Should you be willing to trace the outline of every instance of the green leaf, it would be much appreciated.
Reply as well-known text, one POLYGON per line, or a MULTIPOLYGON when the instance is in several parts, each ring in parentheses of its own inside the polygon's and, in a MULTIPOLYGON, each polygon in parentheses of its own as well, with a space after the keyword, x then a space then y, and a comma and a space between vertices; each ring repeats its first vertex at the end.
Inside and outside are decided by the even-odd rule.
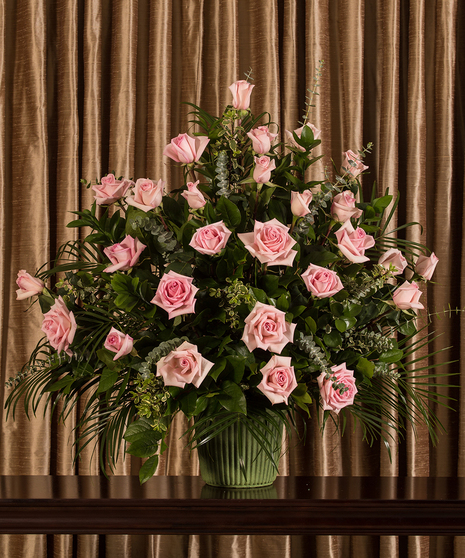
POLYGON ((239 225, 241 221, 241 215, 240 211, 235 204, 225 197, 223 195, 218 202, 216 207, 217 211, 220 215, 227 226, 233 229, 239 225))
POLYGON ((227 361, 225 358, 221 358, 221 359, 217 361, 211 369, 208 375, 216 381, 218 377, 225 368, 227 363, 227 361))
POLYGON ((110 368, 105 368, 102 373, 102 374, 97 391, 97 393, 101 393, 105 392, 113 387, 116 382, 118 378, 118 371, 109 369, 110 368))
POLYGON ((182 412, 189 418, 193 415, 196 407, 197 395, 195 391, 191 391, 183 396, 180 400, 180 404, 182 412))
POLYGON ((129 448, 127 449, 127 453, 136 457, 144 458, 153 456, 158 450, 159 441, 161 438, 161 434, 152 430, 150 431, 145 431, 137 440, 130 444, 129 448))
POLYGON ((361 358, 357 361, 356 369, 359 371, 365 376, 369 378, 372 378, 375 366, 374 367, 374 363, 363 357, 359 357, 361 358))
POLYGON ((185 223, 184 217, 184 213, 183 209, 179 203, 179 202, 169 196, 163 196, 163 210, 167 217, 172 221, 180 226, 181 226, 185 223))
POLYGON ((404 335, 407 336, 414 336, 417 331, 417 330, 412 320, 403 324, 399 327, 399 332, 404 335))
POLYGON ((229 381, 224 381, 221 387, 223 393, 218 396, 218 399, 223 407, 227 410, 231 412, 236 413, 247 414, 247 406, 245 396, 242 390, 238 385, 234 383, 229 381))
POLYGON ((354 318, 348 318, 342 317, 344 318, 340 318, 336 319, 335 323, 336 327, 341 333, 344 332, 352 327, 356 324, 356 319, 354 318))
POLYGON ((128 442, 133 442, 143 437, 145 432, 153 430, 149 420, 141 416, 141 418, 131 423, 126 430, 124 434, 124 439, 128 442))
POLYGON ((289 293, 285 293, 280 296, 277 301, 277 308, 282 311, 286 313, 289 308, 290 304, 290 295, 289 293))
POLYGON ((342 338, 340 334, 337 330, 333 330, 328 334, 329 333, 324 334, 323 339, 325 345, 331 348, 335 348, 341 346, 342 344, 342 338))
POLYGON ((49 387, 48 386, 46 391, 51 392, 60 391, 65 389, 70 386, 74 383, 75 379, 72 375, 66 375, 66 376, 62 378, 50 386, 49 387))
POLYGON ((153 455, 152 457, 148 458, 146 462, 142 465, 139 471, 139 476, 140 484, 142 484, 149 480, 155 473, 158 465, 158 455, 153 455))
POLYGON ((401 361, 401 360, 403 356, 403 351, 399 349, 392 349, 390 350, 385 352, 380 355, 379 359, 381 362, 388 363, 393 363, 401 361))

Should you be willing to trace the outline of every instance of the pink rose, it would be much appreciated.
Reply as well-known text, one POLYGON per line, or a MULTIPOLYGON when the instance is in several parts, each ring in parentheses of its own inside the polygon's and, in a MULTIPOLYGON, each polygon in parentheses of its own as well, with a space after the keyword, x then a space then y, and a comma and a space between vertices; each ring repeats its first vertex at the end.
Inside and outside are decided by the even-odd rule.
POLYGON ((313 264, 311 264, 308 268, 301 276, 308 290, 314 295, 319 298, 324 298, 332 296, 344 288, 342 283, 336 272, 313 264))
POLYGON ((187 201, 190 208, 194 209, 198 209, 202 207, 207 203, 201 191, 197 187, 199 181, 194 182, 196 183, 188 182, 187 185, 188 190, 181 193, 181 194, 187 201))
POLYGON ((354 229, 349 219, 343 225, 335 234, 337 238, 339 248, 346 258, 355 263, 361 263, 369 260, 369 257, 364 256, 365 250, 374 246, 375 242, 373 237, 366 234, 364 230, 358 227, 354 229))
POLYGON ((164 192, 165 182, 160 179, 156 185, 152 180, 143 178, 136 181, 133 195, 126 196, 126 200, 127 204, 138 208, 145 212, 154 209, 160 205, 164 192))
POLYGON ((362 210, 355 207, 356 200, 351 191, 347 190, 342 192, 338 194, 334 197, 331 209, 331 213, 333 217, 337 219, 338 221, 345 222, 351 218, 359 218, 362 214, 362 210))
POLYGON ((71 357, 73 354, 69 347, 74 338, 76 330, 76 324, 73 312, 69 311, 60 295, 48 312, 44 315, 44 319, 41 328, 46 335, 51 346, 56 349, 59 354, 63 350, 71 357))
POLYGON ((429 257, 423 256, 419 256, 416 263, 415 269, 416 273, 422 277, 427 280, 431 280, 433 274, 439 260, 433 252, 429 257))
POLYGON ((169 144, 164 148, 163 154, 180 163, 187 164, 198 161, 210 140, 205 136, 190 137, 185 132, 184 134, 180 134, 175 138, 173 138, 169 144))
POLYGON ((388 270, 390 269, 390 266, 394 266, 397 270, 391 274, 398 275, 402 273, 407 265, 407 261, 403 255, 400 250, 392 248, 382 254, 378 262, 378 264, 388 270))
POLYGON ((254 157, 255 163, 256 164, 253 173, 253 178, 257 184, 262 184, 270 181, 271 175, 271 171, 276 168, 274 159, 272 160, 267 156, 263 156, 259 157, 254 157))
POLYGON ((288 404, 288 398, 291 393, 297 386, 297 382, 295 377, 294 368, 291 364, 291 357, 285 357, 273 355, 270 360, 261 370, 263 378, 257 388, 270 400, 273 405, 279 403, 284 403, 288 404))
POLYGON ((250 105, 250 98, 254 85, 251 84, 244 80, 239 80, 232 84, 229 88, 233 96, 233 106, 235 109, 244 110, 248 109, 250 105))
POLYGON ((419 299, 422 293, 419 288, 416 282, 412 281, 412 283, 406 281, 396 289, 393 294, 393 300, 395 304, 398 308, 402 310, 415 309, 423 309, 424 307, 420 302, 419 304, 419 299))
POLYGON ((370 167, 364 165, 361 161, 359 156, 349 149, 348 151, 342 153, 343 161, 342 166, 340 172, 342 174, 350 174, 354 179, 361 173, 370 167))
POLYGON ((19 288, 16 292, 17 296, 16 300, 22 300, 33 296, 42 293, 44 286, 44 282, 37 278, 32 276, 24 270, 20 270, 17 275, 16 283, 19 288))
POLYGON ((136 238, 127 235, 121 243, 118 243, 104 249, 104 253, 109 259, 112 264, 104 270, 107 273, 111 273, 118 270, 121 271, 128 270, 136 264, 142 251, 147 247, 136 238))
POLYGON ((198 388, 201 384, 214 364, 203 357, 198 351, 197 346, 187 342, 183 342, 178 348, 170 352, 167 356, 160 359, 157 364, 157 376, 163 378, 165 386, 173 386, 183 388, 187 383, 192 384, 198 388))
POLYGON ((271 147, 271 143, 278 135, 270 132, 268 126, 261 126, 255 129, 254 129, 247 133, 247 135, 252 141, 253 146, 253 150, 257 153, 262 154, 269 152, 271 147))
POLYGON ((301 217, 309 213, 308 205, 312 200, 313 196, 311 190, 306 190, 302 193, 291 191, 291 211, 294 216, 301 217))
POLYGON ((331 367, 332 373, 330 378, 326 378, 326 373, 322 372, 318 378, 318 383, 323 404, 323 410, 331 410, 338 414, 341 409, 349 405, 353 404, 355 395, 358 391, 355 384, 354 371, 346 369, 346 362, 340 365, 331 367))
POLYGON ((113 174, 109 174, 101 179, 101 183, 91 187, 97 193, 94 197, 98 205, 103 204, 110 204, 123 197, 128 189, 133 183, 133 182, 127 179, 117 180, 113 174))
MULTIPOLYGON (((303 152, 307 151, 303 147, 296 143, 292 132, 285 130, 286 137, 291 145, 301 151, 303 152)), ((321 131, 312 124, 308 124, 304 125, 311 128, 315 140, 319 138, 321 131)), ((300 140, 304 126, 295 130, 294 131, 300 140)))
POLYGON ((245 324, 242 340, 250 351, 259 348, 280 354, 286 344, 293 341, 294 331, 297 324, 288 323, 285 319, 285 313, 272 306, 257 302, 254 308, 245 320, 245 324))
POLYGON ((212 255, 218 254, 225 246, 232 232, 224 225, 223 220, 200 228, 195 232, 189 244, 192 247, 199 252, 203 254, 212 255))
POLYGON ((291 249, 296 242, 288 233, 289 228, 284 225, 275 218, 265 223, 255 221, 254 232, 248 233, 239 233, 238 236, 243 243, 248 251, 262 263, 266 263, 270 266, 277 265, 281 265, 292 266, 297 251, 291 249))
POLYGON ((193 279, 191 277, 183 276, 171 270, 167 273, 165 273, 161 279, 155 295, 151 302, 167 311, 169 319, 173 318, 177 316, 189 313, 193 313, 196 301, 194 297, 198 289, 192 283, 193 279))
POLYGON ((112 327, 104 343, 104 347, 108 350, 117 354, 115 356, 113 359, 115 361, 123 356, 127 355, 132 351, 133 345, 133 338, 128 335, 121 332, 112 327))

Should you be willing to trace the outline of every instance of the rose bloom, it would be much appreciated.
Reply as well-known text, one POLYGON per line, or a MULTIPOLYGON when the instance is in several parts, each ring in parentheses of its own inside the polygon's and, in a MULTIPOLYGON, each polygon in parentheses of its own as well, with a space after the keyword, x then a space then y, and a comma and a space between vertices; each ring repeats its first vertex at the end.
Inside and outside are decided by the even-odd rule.
POLYGON ((270 360, 260 371, 263 375, 263 379, 257 387, 269 399, 273 405, 279 403, 283 403, 288 404, 288 398, 291 393, 297 386, 297 382, 295 376, 294 368, 291 364, 291 357, 286 357, 273 355, 270 360))
POLYGON ((294 331, 297 324, 288 323, 285 319, 285 313, 272 306, 257 302, 254 308, 245 320, 245 324, 242 340, 250 351, 259 348, 276 353, 281 353, 286 344, 293 341, 294 331))
POLYGON ((272 133, 268 130, 270 129, 266 126, 261 126, 255 129, 254 129, 247 133, 247 135, 252 141, 254 151, 259 154, 264 154, 270 151, 271 146, 271 142, 276 138, 278 134, 272 133))
POLYGON ((355 263, 361 263, 369 260, 369 258, 364 255, 366 249, 373 247, 375 244, 374 238, 371 236, 366 234, 364 230, 361 228, 354 229, 349 219, 343 225, 335 234, 338 242, 338 247, 347 259, 355 263))
POLYGON ((400 250, 392 248, 382 254, 377 263, 386 269, 389 270, 390 266, 394 266, 397 270, 391 274, 396 275, 402 274, 407 265, 407 261, 403 255, 400 250))
POLYGON ((32 276, 24 270, 20 270, 17 275, 16 284, 20 288, 15 291, 17 296, 16 300, 21 300, 40 294, 43 290, 45 285, 43 281, 37 278, 32 276))
POLYGON ((233 106, 235 109, 244 110, 248 109, 250 105, 250 98, 254 85, 244 80, 239 80, 232 84, 229 88, 233 96, 233 106))
POLYGON ((41 328, 46 335, 51 346, 59 352, 64 351, 71 357, 73 354, 69 347, 73 340, 77 328, 73 312, 69 311, 61 296, 60 296, 48 312, 44 315, 44 319, 41 328))
POLYGON ((347 190, 338 194, 334 197, 333 202, 331 208, 331 213, 334 218, 337 218, 338 221, 345 222, 351 218, 359 218, 362 214, 362 210, 355 207, 356 200, 351 191, 347 190))
POLYGON ((104 343, 104 347, 108 350, 117 354, 115 356, 113 359, 115 361, 123 356, 127 355, 132 351, 133 345, 133 338, 128 335, 123 333, 112 327, 104 343))
POLYGON ((181 194, 187 201, 190 208, 194 209, 198 209, 202 207, 207 203, 205 199, 202 192, 197 188, 199 181, 194 182, 196 183, 188 182, 187 185, 188 190, 181 193, 181 194))
POLYGON ((342 153, 343 161, 342 166, 340 172, 342 174, 350 174, 354 179, 361 173, 370 167, 364 165, 361 161, 359 156, 349 149, 348 151, 342 153), (355 164, 355 166, 352 165, 355 164))
POLYGON ((342 283, 336 272, 313 264, 311 264, 308 268, 301 276, 308 290, 315 296, 319 298, 324 298, 332 296, 344 288, 342 283))
POLYGON ((422 309, 425 307, 418 301, 422 293, 419 289, 417 283, 413 281, 410 283, 406 281, 396 289, 393 294, 393 300, 395 304, 398 308, 402 310, 415 309, 422 309))
POLYGON ((145 212, 156 208, 161 204, 164 191, 165 183, 161 178, 156 185, 151 179, 142 178, 137 180, 135 185, 133 194, 126 197, 127 204, 138 208, 145 212))
POLYGON ((105 273, 111 273, 118 270, 121 271, 127 270, 134 266, 137 262, 141 253, 147 247, 138 239, 127 235, 121 243, 118 243, 104 249, 105 255, 110 259, 111 265, 105 269, 105 273))
POLYGON ((195 232, 189 244, 192 247, 200 253, 208 255, 214 255, 219 253, 225 246, 232 232, 224 225, 223 220, 200 228, 195 232))
POLYGON ((191 277, 183 276, 171 270, 167 273, 165 273, 161 279, 155 295, 151 302, 167 311, 169 319, 185 314, 194 312, 195 305, 196 301, 194 297, 198 289, 192 283, 193 279, 191 277))
MULTIPOLYGON (((291 145, 304 153, 306 151, 305 148, 296 143, 292 132, 285 130, 286 137, 291 145)), ((308 124, 304 125, 311 128, 315 140, 319 138, 321 131, 312 124, 308 124)), ((300 140, 304 126, 303 126, 294 131, 300 140)))
POLYGON ((346 369, 346 362, 340 365, 331 367, 332 373, 330 380, 326 378, 326 373, 322 372, 318 378, 318 383, 323 404, 323 410, 327 410, 334 411, 337 415, 341 409, 349 405, 353 404, 355 395, 358 391, 355 384, 354 371, 346 369), (334 382, 339 385, 343 384, 344 388, 334 389, 334 382))
POLYGON ((201 384, 214 364, 203 357, 198 351, 197 346, 187 342, 183 342, 178 348, 170 352, 167 356, 160 359, 157 364, 157 372, 156 376, 163 378, 165 386, 173 386, 183 388, 187 383, 192 384, 198 388, 201 384))
POLYGON ((255 163, 253 174, 253 178, 257 184, 262 184, 270 181, 271 175, 271 171, 276 168, 274 159, 272 160, 267 156, 262 156, 260 157, 254 157, 255 163))
POLYGON ((431 280, 433 274, 439 260, 433 252, 429 257, 423 256, 419 256, 416 263, 415 270, 417 274, 422 276, 425 280, 431 280))
POLYGON ((187 164, 197 162, 200 158, 210 140, 205 136, 190 137, 185 132, 184 134, 180 134, 175 138, 171 139, 171 141, 164 149, 163 154, 180 163, 187 164))
POLYGON ((239 233, 238 237, 244 244, 247 250, 262 263, 267 263, 269 266, 280 265, 292 266, 297 251, 290 249, 297 243, 288 233, 289 228, 284 225, 275 218, 265 223, 255 221, 254 231, 250 233, 239 233))
POLYGON ((134 184, 133 182, 127 179, 117 180, 113 174, 109 174, 101 179, 101 184, 94 185, 92 188, 96 193, 94 197, 98 205, 105 204, 111 204, 123 197, 130 186, 134 184))
POLYGON ((291 191, 291 211, 294 216, 301 217, 309 213, 308 206, 312 200, 313 196, 311 190, 306 190, 302 193, 291 191))

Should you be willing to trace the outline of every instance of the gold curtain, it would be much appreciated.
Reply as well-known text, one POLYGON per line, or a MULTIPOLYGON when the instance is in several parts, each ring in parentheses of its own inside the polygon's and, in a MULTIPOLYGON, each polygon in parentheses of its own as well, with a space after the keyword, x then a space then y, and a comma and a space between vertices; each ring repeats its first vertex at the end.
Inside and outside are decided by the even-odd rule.
MULTIPOLYGON (((426 295, 430 312, 465 306, 465 248, 463 240, 465 118, 462 88, 465 84, 464 51, 465 5, 459 0, 67 0, 0 0, 0 84, 1 278, 0 319, 2 383, 20 369, 40 336, 41 314, 36 304, 26 315, 24 304, 15 302, 16 274, 19 269, 34 271, 55 254, 58 245, 72 237, 69 212, 90 205, 93 193, 78 185, 80 176, 90 181, 112 171, 124 176, 162 178, 173 188, 181 186, 179 172, 161 156, 169 139, 188 129, 187 100, 217 114, 230 100, 228 86, 252 68, 255 87, 252 99, 253 112, 269 111, 282 130, 296 128, 319 60, 324 60, 323 74, 311 120, 322 132, 322 162, 316 170, 320 177, 332 159, 339 165, 341 152, 374 142, 374 152, 367 158, 371 174, 363 180, 368 193, 374 180, 379 192, 401 193, 398 222, 420 221, 425 229, 415 228, 411 238, 428 244, 440 259, 433 286, 426 295)), ((464 556, 465 542, 459 537, 395 537, 125 536, 5 536, 0 536, 0 555, 10 558, 76 558, 254 557, 383 558, 464 556)), ((309 424, 307 444, 292 446, 282 465, 282 474, 369 476, 465 476, 465 411, 460 397, 465 314, 452 313, 434 321, 434 329, 444 334, 433 345, 433 350, 454 346, 436 356, 434 361, 457 360, 442 371, 456 372, 456 387, 440 389, 457 400, 449 408, 439 406, 436 410, 447 432, 433 448, 425 428, 409 433, 389 461, 385 447, 363 443, 359 431, 349 429, 343 438, 329 428, 321 438, 316 419, 309 424)), ((73 417, 63 427, 39 410, 30 421, 21 413, 1 425, 0 474, 98 474, 98 466, 89 449, 75 468, 71 449, 73 417)), ((170 449, 156 474, 198 475, 196 456, 189 456, 177 441, 184 425, 178 421, 171 432, 170 449)), ((130 474, 135 465, 128 459, 120 463, 116 474, 130 474)), ((1 390, 2 407, 8 393, 1 390)))

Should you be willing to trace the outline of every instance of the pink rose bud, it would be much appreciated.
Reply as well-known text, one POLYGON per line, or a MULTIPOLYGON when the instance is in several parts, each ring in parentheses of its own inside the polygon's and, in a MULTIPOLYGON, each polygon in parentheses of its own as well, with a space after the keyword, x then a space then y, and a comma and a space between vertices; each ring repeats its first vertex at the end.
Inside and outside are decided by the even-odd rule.
POLYGON ((263 375, 263 379, 257 387, 273 404, 283 403, 288 404, 288 398, 292 391, 297 387, 297 383, 293 366, 291 366, 291 357, 286 357, 273 355, 270 360, 260 371, 263 375))
POLYGON ((311 264, 308 268, 301 276, 309 292, 310 292, 315 296, 319 298, 324 298, 332 296, 344 288, 342 283, 336 272, 313 264, 311 264))
MULTIPOLYGON (((290 145, 295 148, 303 152, 307 151, 303 147, 297 144, 294 138, 293 133, 288 130, 285 130, 285 133, 290 145)), ((304 125, 307 126, 312 130, 313 134, 315 140, 319 138, 321 131, 312 124, 308 124, 304 125)), ((298 137, 300 140, 302 133, 304 126, 303 126, 293 131, 298 137)))
POLYGON ((41 294, 44 288, 44 282, 37 278, 32 276, 24 270, 20 270, 17 275, 16 284, 20 288, 16 290, 17 297, 16 300, 22 300, 36 295, 41 294))
POLYGON ((291 194, 291 211, 294 216, 301 217, 309 213, 308 206, 312 200, 313 196, 311 190, 305 190, 304 192, 300 193, 292 191, 291 194))
POLYGON ((361 173, 370 167, 364 165, 361 161, 359 156, 349 149, 348 151, 342 153, 343 161, 342 166, 340 172, 342 174, 348 174, 355 178, 361 173))
POLYGON ((245 320, 245 324, 242 340, 250 351, 259 348, 276 353, 281 353, 286 344, 293 341, 294 332, 296 325, 287 322, 285 318, 285 313, 277 309, 273 306, 257 302, 254 308, 245 320))
POLYGON ((160 359, 157 364, 157 376, 163 378, 165 386, 172 386, 184 388, 186 384, 192 384, 199 389, 201 384, 214 364, 203 357, 198 351, 197 346, 187 342, 183 342, 178 348, 170 352, 167 356, 160 359))
POLYGON ((390 269, 390 266, 394 266, 397 270, 391 274, 396 275, 402 274, 407 265, 407 261, 403 255, 400 250, 393 248, 382 254, 378 262, 378 264, 388 270, 390 269))
POLYGON ((196 183, 188 182, 187 185, 188 190, 181 193, 181 194, 187 201, 190 208, 194 209, 198 209, 202 207, 207 203, 204 197, 202 192, 197 188, 199 181, 194 182, 196 183))
POLYGON ((338 242, 339 249, 348 260, 355 263, 361 263, 369 260, 369 257, 364 256, 365 250, 374 246, 375 242, 373 237, 366 234, 364 230, 360 228, 354 229, 349 219, 343 225, 335 234, 338 242))
POLYGON ((164 148, 163 155, 168 156, 176 162, 187 164, 195 162, 198 162, 202 154, 210 140, 205 136, 190 137, 185 133, 179 135, 171 140, 171 142, 164 148))
POLYGON ((62 350, 71 357, 73 354, 69 347, 73 340, 77 328, 73 312, 69 311, 61 296, 60 296, 48 312, 44 315, 44 319, 41 328, 46 335, 49 343, 59 354, 62 350))
POLYGON ((115 271, 121 271, 128 270, 136 264, 142 251, 147 247, 139 241, 139 239, 127 235, 121 243, 118 243, 104 249, 104 253, 109 259, 112 264, 104 270, 107 273, 111 273, 115 271))
POLYGON ((267 156, 261 156, 260 158, 256 157, 254 159, 256 164, 253 173, 253 178, 257 184, 261 184, 269 182, 271 175, 271 171, 276 168, 274 159, 272 160, 267 156))
POLYGON ((331 209, 331 213, 334 218, 344 223, 351 218, 359 218, 362 214, 362 210, 355 207, 356 200, 351 191, 347 190, 338 194, 334 197, 331 209))
POLYGON ((115 202, 123 197, 130 186, 134 184, 133 182, 127 179, 117 180, 113 174, 109 174, 101 179, 101 183, 91 187, 97 193, 94 197, 98 205, 102 204, 107 205, 115 202))
POLYGON ((128 335, 121 332, 112 327, 104 343, 104 347, 108 350, 117 354, 115 356, 113 359, 115 361, 123 356, 127 355, 132 351, 133 345, 133 338, 128 335))
POLYGON ((398 308, 402 310, 415 309, 422 309, 425 307, 418 301, 422 293, 419 289, 417 283, 413 281, 410 283, 406 281, 396 289, 393 294, 393 300, 395 304, 398 308))
POLYGON ((219 253, 225 246, 232 232, 224 225, 223 220, 200 228, 195 232, 189 244, 192 247, 200 253, 208 255, 214 255, 219 253))
POLYGON ((323 410, 327 410, 334 411, 337 415, 342 408, 353 404, 355 396, 358 391, 355 384, 354 371, 346 369, 346 362, 340 365, 331 367, 332 374, 328 380, 326 377, 326 373, 322 372, 318 378, 318 383, 323 406, 323 410))
POLYGON ((194 297, 198 289, 192 284, 193 280, 191 277, 183 276, 171 270, 164 274, 160 282, 155 295, 151 302, 155 304, 168 312, 169 319, 185 314, 194 312, 195 305, 196 301, 194 297))
POLYGON ((165 182, 160 179, 156 185, 151 179, 142 178, 137 180, 134 189, 133 195, 127 195, 126 200, 127 204, 135 207, 145 212, 147 212, 156 208, 161 204, 165 186, 165 182))
POLYGON ((261 126, 255 129, 254 129, 247 133, 247 135, 252 141, 253 149, 256 153, 260 154, 264 154, 270 151, 271 147, 271 143, 278 135, 270 132, 268 126, 261 126))
POLYGON ((417 260, 415 269, 416 273, 422 277, 427 280, 431 280, 433 274, 439 260, 433 252, 429 257, 424 256, 420 256, 417 260))
POLYGON ((233 96, 233 106, 235 109, 244 110, 248 109, 250 105, 250 98, 253 87, 255 86, 244 80, 239 80, 231 85, 229 88, 233 96))

